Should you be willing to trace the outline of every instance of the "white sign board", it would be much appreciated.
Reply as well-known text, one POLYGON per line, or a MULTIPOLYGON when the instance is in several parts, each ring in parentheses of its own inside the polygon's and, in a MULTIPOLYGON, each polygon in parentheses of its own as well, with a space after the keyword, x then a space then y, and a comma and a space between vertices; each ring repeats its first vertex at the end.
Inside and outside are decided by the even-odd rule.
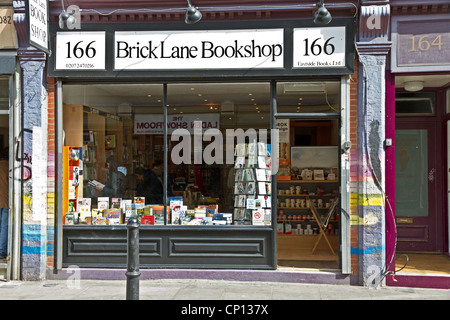
MULTIPOLYGON (((199 115, 191 114, 187 115, 179 114, 168 115, 167 130, 168 134, 172 134, 173 131, 177 129, 186 129, 193 135, 195 126, 201 123, 203 130, 212 129, 220 129, 220 114, 215 113, 213 114, 205 114, 199 115)), ((163 114, 136 114, 134 118, 134 134, 163 134, 164 127, 163 114)))
POLYGON ((82 70, 105 70, 106 52, 105 46, 106 44, 105 31, 96 31, 94 32, 58 32, 56 35, 56 70, 71 70, 75 71, 82 70))
POLYGON ((213 30, 191 31, 153 31, 115 32, 114 49, 114 70, 156 70, 219 69, 251 69, 284 68, 284 29, 261 29, 243 30, 233 30, 219 31, 213 30))
POLYGON ((30 44, 44 51, 48 52, 49 48, 49 43, 48 39, 49 35, 48 22, 48 5, 47 0, 29 0, 27 4, 27 10, 28 28, 29 26, 28 35, 30 44))
POLYGON ((293 69, 306 68, 326 68, 345 67, 346 46, 345 41, 346 35, 346 31, 345 27, 326 27, 322 28, 295 28, 293 36, 293 69))

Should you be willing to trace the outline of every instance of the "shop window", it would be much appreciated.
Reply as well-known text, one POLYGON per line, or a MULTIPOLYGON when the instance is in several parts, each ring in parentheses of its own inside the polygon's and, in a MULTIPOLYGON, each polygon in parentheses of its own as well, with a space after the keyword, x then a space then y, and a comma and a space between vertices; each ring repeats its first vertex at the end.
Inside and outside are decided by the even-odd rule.
POLYGON ((168 116, 170 149, 169 154, 168 175, 173 196, 170 200, 172 224, 198 224, 271 225, 270 173, 267 175, 266 164, 259 166, 257 162, 251 163, 252 159, 257 160, 258 149, 252 147, 260 146, 264 151, 263 158, 268 160, 267 145, 271 143, 269 139, 270 111, 270 88, 268 83, 210 83, 206 84, 172 84, 168 86, 168 116), (180 128, 185 130, 185 135, 182 139, 175 130, 180 128), (265 174, 258 180, 257 169, 261 169, 265 174), (260 137, 260 130, 267 132, 262 141, 260 137), (245 134, 255 132, 255 136, 245 134), (240 129, 244 135, 239 135, 240 129), (232 137, 236 132, 238 137, 232 137), (176 207, 181 205, 181 210, 176 207))
MULTIPOLYGON (((125 84, 105 85, 92 84, 88 85, 64 85, 63 90, 63 124, 64 136, 63 163, 63 206, 64 224, 122 224, 127 222, 128 217, 139 209, 140 213, 149 211, 148 205, 159 205, 154 208, 158 219, 152 223, 164 224, 164 216, 161 209, 163 190, 161 177, 164 175, 162 163, 163 155, 163 103, 162 85, 136 85, 125 84), (142 199, 145 193, 140 185, 141 179, 150 178, 150 170, 158 172, 155 183, 153 183, 155 198, 142 199), (149 127, 141 114, 153 114, 152 124, 159 128, 157 134, 151 135, 141 134, 143 128, 149 127)), ((155 177, 152 173, 151 178, 155 177)))
POLYGON ((9 79, 7 78, 0 78, 0 110, 8 110, 9 108, 9 79))
POLYGON ((340 112, 340 105, 341 101, 340 92, 340 82, 279 82, 277 85, 277 113, 336 113, 340 112))
POLYGON ((161 225, 271 225, 270 120, 270 83, 189 83, 167 85, 167 96, 164 97, 163 84, 108 84, 64 85, 63 91, 64 167, 63 206, 64 224, 124 224, 132 214, 139 215, 142 224, 161 225), (164 165, 164 153, 167 148, 167 166, 164 165), (164 130, 167 125, 166 148, 164 130))
POLYGON ((435 95, 431 92, 424 92, 408 93, 396 93, 395 102, 395 107, 396 115, 401 116, 432 116, 435 114, 434 107, 435 95))
POLYGON ((450 113, 450 89, 447 89, 446 92, 446 107, 447 113, 450 113))

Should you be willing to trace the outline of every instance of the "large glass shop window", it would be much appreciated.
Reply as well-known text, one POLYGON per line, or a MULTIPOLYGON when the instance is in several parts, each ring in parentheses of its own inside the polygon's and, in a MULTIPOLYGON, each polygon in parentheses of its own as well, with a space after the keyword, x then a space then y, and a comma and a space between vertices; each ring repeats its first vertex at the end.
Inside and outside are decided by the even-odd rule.
POLYGON ((270 134, 269 130, 270 120, 270 87, 268 83, 209 83, 207 84, 172 84, 168 86, 168 123, 170 140, 168 174, 172 196, 170 200, 171 224, 204 225, 271 225, 270 134))
POLYGON ((270 83, 209 83, 205 84, 171 84, 167 86, 167 122, 164 116, 163 84, 109 84, 65 85, 63 89, 64 139, 63 162, 63 207, 64 223, 82 225, 125 224, 131 215, 138 215, 142 225, 271 225, 271 151, 269 126, 270 122, 270 83), (164 147, 164 126, 167 126, 167 148, 164 147), (164 165, 164 153, 167 149, 167 166, 164 165), (164 208, 164 194, 168 195, 164 208))

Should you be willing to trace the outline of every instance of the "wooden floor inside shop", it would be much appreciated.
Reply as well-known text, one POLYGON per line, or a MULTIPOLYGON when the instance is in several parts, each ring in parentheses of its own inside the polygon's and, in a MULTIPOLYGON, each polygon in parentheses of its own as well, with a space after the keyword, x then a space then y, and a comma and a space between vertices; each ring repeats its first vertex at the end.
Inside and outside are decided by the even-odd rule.
POLYGON ((400 252, 396 252, 396 270, 399 270, 397 274, 413 274, 417 275, 422 274, 427 274, 431 275, 444 274, 450 276, 450 256, 440 253, 422 253, 400 252))
POLYGON ((321 269, 337 269, 339 266, 338 245, 339 237, 336 235, 326 235, 335 254, 333 254, 324 237, 321 238, 314 252, 312 251, 319 235, 306 235, 284 234, 279 234, 277 237, 277 248, 278 266, 281 267, 306 268, 321 269))

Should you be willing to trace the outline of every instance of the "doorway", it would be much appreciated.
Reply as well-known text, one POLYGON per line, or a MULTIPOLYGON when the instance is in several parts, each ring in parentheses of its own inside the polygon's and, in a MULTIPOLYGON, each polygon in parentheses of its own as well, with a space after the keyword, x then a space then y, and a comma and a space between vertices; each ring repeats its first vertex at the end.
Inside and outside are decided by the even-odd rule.
POLYGON ((11 143, 10 117, 9 113, 11 102, 12 77, 0 77, 0 211, 0 279, 10 280, 11 276, 11 244, 12 240, 11 211, 9 208, 11 208, 11 169, 10 152, 9 147, 11 143))
POLYGON ((437 216, 438 192, 438 185, 440 181, 436 160, 438 150, 436 140, 436 127, 434 122, 418 121, 397 122, 396 130, 396 214, 398 245, 398 251, 437 251, 438 247, 437 216))

